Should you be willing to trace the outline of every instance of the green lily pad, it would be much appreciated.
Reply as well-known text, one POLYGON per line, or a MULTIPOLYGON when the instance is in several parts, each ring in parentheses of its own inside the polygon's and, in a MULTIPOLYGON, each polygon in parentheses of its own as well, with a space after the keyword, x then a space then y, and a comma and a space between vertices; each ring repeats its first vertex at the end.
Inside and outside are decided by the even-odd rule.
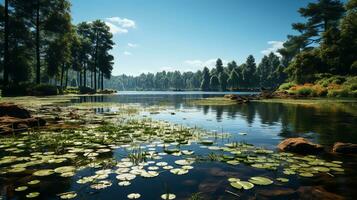
POLYGON ((131 199, 138 199, 142 196, 138 193, 132 193, 126 196, 128 197, 126 198, 131 199))
POLYGON ((167 194, 162 194, 161 197, 161 199, 166 200, 172 200, 176 198, 176 195, 175 194, 165 193, 167 194))
POLYGON ((252 189, 254 186, 255 185, 251 183, 246 181, 238 181, 236 182, 232 182, 230 183, 232 187, 239 189, 243 189, 242 188, 246 190, 252 189))
POLYGON ((15 188, 15 191, 18 192, 24 191, 28 189, 28 187, 26 186, 22 186, 15 188))
POLYGON ((35 198, 39 196, 41 194, 38 192, 32 192, 28 194, 25 196, 28 198, 35 198))
POLYGON ((39 181, 41 180, 31 180, 33 181, 29 181, 28 184, 31 185, 35 185, 41 182, 39 181))
POLYGON ((45 170, 40 170, 33 173, 34 176, 48 176, 53 174, 54 172, 54 170, 50 169, 43 169, 45 170))
POLYGON ((59 195, 61 199, 72 199, 76 197, 77 195, 77 193, 73 192, 66 192, 68 193, 64 193, 59 195))
POLYGON ((285 178, 279 178, 275 179, 277 180, 284 183, 289 182, 289 179, 285 178))
POLYGON ((250 182, 256 185, 269 185, 273 183, 273 181, 267 178, 263 177, 252 177, 249 179, 249 183, 250 182))

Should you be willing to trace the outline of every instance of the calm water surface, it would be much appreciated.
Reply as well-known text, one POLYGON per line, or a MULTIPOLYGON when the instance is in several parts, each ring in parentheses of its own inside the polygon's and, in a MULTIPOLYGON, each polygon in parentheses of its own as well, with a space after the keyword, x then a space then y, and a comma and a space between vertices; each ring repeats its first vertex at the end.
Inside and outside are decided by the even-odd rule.
MULTIPOLYGON (((232 137, 223 139, 215 139, 215 144, 219 146, 232 142, 242 142, 270 149, 275 151, 278 143, 285 138, 294 137, 304 137, 322 145, 330 146, 337 141, 357 143, 357 122, 356 103, 346 103, 315 105, 298 105, 278 103, 266 103, 254 102, 247 104, 228 106, 200 106, 190 103, 192 99, 221 96, 226 93, 178 92, 122 92, 117 95, 103 96, 85 96, 73 102, 115 102, 145 106, 162 106, 166 108, 158 113, 141 112, 142 116, 173 123, 193 127, 198 127, 217 134, 230 133, 232 137)), ((203 199, 290 199, 302 199, 301 193, 296 192, 303 187, 320 187, 329 192, 346 199, 356 199, 357 193, 355 189, 357 185, 357 163, 355 157, 343 157, 327 154, 319 156, 328 161, 338 160, 343 162, 344 173, 336 175, 321 174, 311 178, 305 178, 294 175, 282 175, 281 171, 274 171, 254 168, 242 163, 236 166, 229 165, 221 162, 195 162, 188 175, 178 176, 174 175, 167 171, 163 171, 158 177, 151 179, 137 178, 127 187, 119 187, 116 178, 116 174, 111 174, 108 179, 112 181, 113 185, 103 190, 96 191, 75 182, 82 177, 92 175, 97 169, 83 169, 70 178, 59 178, 48 177, 43 181, 45 185, 39 186, 35 189, 41 193, 40 199, 59 199, 56 194, 75 190, 78 194, 77 199, 127 199, 127 194, 135 192, 142 194, 140 199, 151 200, 160 199, 160 195, 168 191, 177 195, 177 199, 189 199, 193 193, 200 193, 203 199), (267 186, 257 186, 250 190, 244 191, 237 190, 229 186, 228 178, 235 177, 246 180, 252 176, 264 176, 273 179, 280 177, 287 177, 291 181, 283 184, 277 183, 267 186), (269 192, 282 192, 292 193, 287 196, 269 196, 269 192), (232 191, 241 197, 227 193, 226 190, 232 191)), ((0 182, 2 199, 26 199, 23 194, 19 195, 13 192, 13 188, 18 186, 18 182, 23 181, 23 177, 12 177, 11 181, 5 177, 0 175, 0 182)), ((196 155, 206 156, 212 152, 196 143, 189 146, 181 146, 182 150, 194 150, 196 155)), ((114 151, 109 156, 119 161, 125 154, 124 150, 119 149, 114 151)), ((163 156, 163 160, 171 165, 175 165, 174 161, 178 159, 169 155, 163 156)), ((98 108, 98 116, 104 112, 111 112, 111 108, 98 108)), ((314 197, 308 194, 304 199, 314 199, 314 197)), ((335 197, 328 192, 327 196, 335 197)), ((238 93, 244 95, 249 95, 249 93, 238 93)))

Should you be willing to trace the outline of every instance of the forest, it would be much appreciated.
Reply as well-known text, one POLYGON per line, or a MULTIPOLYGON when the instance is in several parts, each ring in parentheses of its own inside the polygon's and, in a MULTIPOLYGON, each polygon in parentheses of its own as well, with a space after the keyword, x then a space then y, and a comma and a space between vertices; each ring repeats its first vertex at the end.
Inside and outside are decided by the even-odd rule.
POLYGON ((108 26, 102 20, 97 20, 89 22, 85 22, 73 25, 71 15, 71 4, 69 0, 36 0, 32 1, 16 0, 6 0, 0 7, 0 12, 1 20, 0 24, 1 52, 1 69, 2 77, 1 82, 3 95, 55 94, 67 87, 72 79, 69 79, 69 74, 75 74, 77 85, 85 91, 92 90, 103 89, 103 83, 105 78, 110 78, 113 67, 113 63, 114 57, 109 53, 113 47, 114 43, 108 26))

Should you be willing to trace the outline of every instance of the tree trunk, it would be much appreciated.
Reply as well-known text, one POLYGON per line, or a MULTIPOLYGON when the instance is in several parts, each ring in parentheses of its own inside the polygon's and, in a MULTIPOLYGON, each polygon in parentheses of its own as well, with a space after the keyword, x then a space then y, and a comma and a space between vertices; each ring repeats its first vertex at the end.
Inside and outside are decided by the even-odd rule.
POLYGON ((95 69, 93 69, 94 71, 94 89, 96 92, 97 88, 97 76, 96 78, 97 74, 96 71, 98 63, 98 37, 99 37, 98 35, 99 33, 97 29, 96 34, 96 41, 95 54, 95 58, 94 58, 95 60, 93 68, 95 69))
POLYGON ((9 9, 8 0, 5 0, 5 16, 4 33, 5 40, 4 43, 4 66, 3 77, 4 85, 7 85, 9 80, 9 9))
POLYGON ((79 71, 79 84, 77 84, 77 87, 81 87, 82 85, 82 74, 83 76, 82 71, 79 71))
POLYGON ((65 90, 67 88, 68 84, 68 76, 69 66, 66 70, 66 74, 65 83, 65 90))
POLYGON ((40 59, 40 0, 37 0, 36 15, 36 83, 39 84, 40 84, 41 80, 40 75, 40 70, 41 66, 40 59))
POLYGON ((84 71, 84 75, 83 73, 84 77, 83 78, 85 79, 83 80, 84 82, 83 86, 86 87, 87 83, 87 78, 86 67, 85 65, 84 71))
POLYGON ((65 64, 63 62, 61 71, 60 84, 60 85, 63 90, 63 81, 65 68, 65 64))
POLYGON ((101 90, 104 90, 104 75, 102 72, 101 77, 101 90))

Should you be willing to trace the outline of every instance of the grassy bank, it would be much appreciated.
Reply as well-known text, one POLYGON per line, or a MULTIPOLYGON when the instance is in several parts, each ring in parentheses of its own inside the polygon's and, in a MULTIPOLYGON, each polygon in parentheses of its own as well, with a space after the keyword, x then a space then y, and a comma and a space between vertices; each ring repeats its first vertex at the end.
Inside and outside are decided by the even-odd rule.
POLYGON ((316 80, 314 83, 296 84, 291 82, 282 84, 279 88, 277 92, 281 92, 302 97, 318 97, 339 98, 348 97, 353 98, 357 98, 357 76, 328 76, 316 80))

